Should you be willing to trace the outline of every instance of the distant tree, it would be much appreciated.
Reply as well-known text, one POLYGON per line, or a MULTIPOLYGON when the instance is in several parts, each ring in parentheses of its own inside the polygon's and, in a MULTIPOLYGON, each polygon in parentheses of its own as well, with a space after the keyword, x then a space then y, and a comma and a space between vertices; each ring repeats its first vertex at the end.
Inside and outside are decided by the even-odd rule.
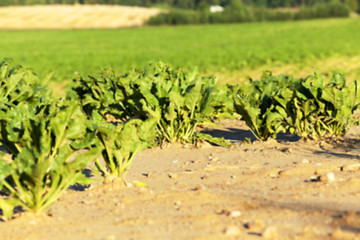
POLYGON ((254 0, 254 5, 260 7, 266 7, 267 5, 267 0, 256 0, 255 2, 254 0))
POLYGON ((345 0, 345 4, 353 11, 357 11, 359 7, 357 0, 345 0))
POLYGON ((208 11, 209 7, 209 5, 206 0, 203 0, 201 1, 197 4, 196 9, 202 12, 208 11))
POLYGON ((243 5, 243 4, 242 0, 230 0, 228 6, 235 9, 240 9, 243 5))
POLYGON ((19 3, 14 3, 14 1, 10 0, 3 0, 1 1, 0 2, 0 6, 3 6, 14 5, 12 4, 16 5, 19 3))

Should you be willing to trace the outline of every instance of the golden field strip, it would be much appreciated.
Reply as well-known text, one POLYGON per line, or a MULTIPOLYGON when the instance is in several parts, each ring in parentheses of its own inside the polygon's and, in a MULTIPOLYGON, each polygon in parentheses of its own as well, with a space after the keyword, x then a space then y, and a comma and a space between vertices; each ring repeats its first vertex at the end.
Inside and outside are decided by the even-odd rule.
POLYGON ((159 13, 160 9, 122 6, 86 5, 40 5, 38 6, 20 6, 0 7, 0 29, 7 30, 18 29, 16 30, 35 29, 84 29, 105 28, 109 29, 113 28, 134 27, 142 26, 150 17, 159 13))

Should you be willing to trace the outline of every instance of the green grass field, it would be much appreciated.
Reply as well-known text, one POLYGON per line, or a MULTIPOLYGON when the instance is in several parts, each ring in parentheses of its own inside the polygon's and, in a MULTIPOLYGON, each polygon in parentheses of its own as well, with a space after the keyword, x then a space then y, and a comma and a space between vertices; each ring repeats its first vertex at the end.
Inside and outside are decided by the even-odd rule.
POLYGON ((35 72, 42 76, 49 71, 55 71, 55 81, 70 80, 76 71, 82 74, 97 74, 101 68, 110 65, 117 71, 125 71, 130 68, 141 66, 151 61, 156 61, 160 60, 174 65, 189 68, 196 66, 203 72, 228 72, 240 70, 244 68, 254 68, 268 64, 276 63, 283 64, 310 64, 318 59, 324 59, 331 56, 351 56, 360 55, 360 18, 354 19, 339 19, 287 22, 189 26, 165 27, 151 27, 111 30, 74 30, 20 31, 0 31, 0 58, 12 57, 15 63, 33 68, 35 72))

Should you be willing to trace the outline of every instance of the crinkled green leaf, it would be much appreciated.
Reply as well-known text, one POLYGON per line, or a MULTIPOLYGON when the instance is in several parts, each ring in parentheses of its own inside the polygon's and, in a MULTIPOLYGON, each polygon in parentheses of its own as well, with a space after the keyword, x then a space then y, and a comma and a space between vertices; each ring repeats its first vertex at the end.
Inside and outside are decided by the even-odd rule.
POLYGON ((5 199, 0 199, 0 209, 1 209, 3 214, 3 218, 5 221, 10 220, 13 216, 15 207, 19 206, 20 204, 18 200, 13 198, 9 198, 5 199))

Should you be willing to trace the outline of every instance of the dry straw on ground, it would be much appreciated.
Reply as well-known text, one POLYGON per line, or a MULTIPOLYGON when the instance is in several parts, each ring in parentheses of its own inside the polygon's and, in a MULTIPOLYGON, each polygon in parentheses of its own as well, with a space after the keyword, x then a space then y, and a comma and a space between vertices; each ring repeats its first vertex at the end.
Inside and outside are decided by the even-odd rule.
POLYGON ((40 6, 32 6, 0 7, 0 29, 81 29, 104 28, 111 28, 134 27, 142 26, 150 17, 159 13, 160 9, 150 8, 118 6, 90 5, 44 5, 40 6))

